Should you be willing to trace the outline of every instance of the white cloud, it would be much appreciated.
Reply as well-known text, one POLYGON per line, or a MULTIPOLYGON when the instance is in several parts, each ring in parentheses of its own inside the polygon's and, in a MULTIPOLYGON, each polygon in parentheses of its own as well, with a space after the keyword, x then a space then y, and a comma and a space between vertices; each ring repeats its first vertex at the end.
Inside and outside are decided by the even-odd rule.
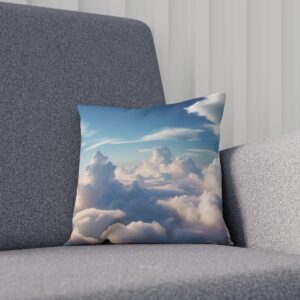
POLYGON ((93 208, 89 208, 81 211, 76 214, 73 219, 74 229, 69 243, 75 244, 92 243, 94 244, 100 241, 100 237, 107 228, 111 225, 121 220, 125 215, 121 210, 101 210, 93 208))
POLYGON ((139 165, 134 168, 129 169, 125 167, 119 168, 116 169, 116 178, 126 185, 132 184, 134 181, 138 181, 140 185, 146 188, 153 188, 173 191, 180 194, 185 193, 197 193, 201 187, 200 183, 201 171, 190 157, 179 157, 173 158, 170 150, 166 147, 156 147, 152 149, 152 154, 150 158, 145 160, 139 165))
POLYGON ((165 214, 156 206, 155 197, 161 197, 166 198, 176 194, 175 192, 167 189, 160 191, 156 189, 150 190, 141 184, 142 180, 138 175, 134 175, 132 182, 119 182, 122 177, 126 180, 130 175, 125 173, 119 174, 120 178, 116 178, 115 166, 100 152, 98 151, 93 156, 88 166, 80 176, 79 180, 75 205, 75 214, 82 210, 90 208, 114 210, 119 209, 125 212, 127 217, 139 217, 139 220, 148 221, 155 216, 156 218, 165 214))
POLYGON ((199 196, 191 196, 187 195, 181 196, 176 196, 171 198, 167 200, 158 200, 158 204, 168 208, 174 210, 181 219, 185 222, 191 225, 197 225, 212 226, 219 222, 222 217, 222 215, 219 209, 218 204, 219 200, 215 194, 207 192, 205 192, 199 196))
POLYGON ((188 241, 190 242, 194 240, 199 241, 199 238, 202 242, 229 243, 229 236, 223 218, 221 207, 221 199, 215 194, 208 192, 204 192, 199 196, 190 196, 186 195, 173 197, 167 200, 158 200, 158 204, 167 208, 174 212, 179 218, 180 222, 171 225, 174 227, 172 234, 171 240, 184 242, 188 241))
POLYGON ((156 147, 152 149, 152 154, 151 161, 156 163, 157 164, 165 164, 163 165, 170 164, 172 161, 172 154, 168 147, 156 147))
MULTIPOLYGON (((201 117, 205 117, 210 121, 215 124, 219 124, 221 122, 225 100, 225 94, 212 94, 214 95, 210 95, 207 99, 200 101, 199 101, 194 104, 190 106, 185 108, 185 110, 189 113, 195 113, 199 116, 201 117)), ((217 131, 217 128, 213 127, 214 131, 217 131)))
POLYGON ((172 154, 167 147, 155 147, 152 151, 152 155, 150 159, 142 161, 142 163, 135 171, 136 174, 146 177, 159 177, 168 175, 168 174, 174 178, 178 175, 181 177, 188 174, 192 172, 196 173, 201 171, 197 167, 192 159, 185 157, 177 157, 173 160, 172 154))
POLYGON ((105 140, 100 140, 96 143, 89 147, 85 149, 85 151, 89 151, 94 149, 100 146, 108 144, 112 144, 116 143, 120 141, 120 139, 103 139, 105 140))
POLYGON ((167 128, 158 131, 154 133, 147 135, 142 138, 143 141, 152 141, 161 140, 180 139, 184 139, 188 140, 195 139, 199 139, 199 133, 203 132, 203 130, 202 129, 182 128, 167 128))
POLYGON ((114 243, 147 242, 211 242, 218 243, 228 238, 225 225, 221 222, 222 216, 221 206, 220 171, 219 160, 215 160, 206 168, 201 171, 190 157, 173 157, 168 147, 158 147, 153 149, 151 157, 135 167, 129 168, 117 168, 99 151, 94 154, 89 164, 79 179, 74 218, 73 217, 74 228, 71 239, 67 244, 92 244, 102 242, 107 239, 114 243), (203 192, 205 188, 207 192, 203 192))
POLYGON ((99 240, 93 238, 87 237, 81 234, 80 233, 77 227, 73 227, 73 230, 70 238, 64 245, 68 246, 77 245, 83 245, 87 244, 88 245, 92 245, 99 244, 99 240))
POLYGON ((108 159, 107 157, 103 155, 100 151, 97 151, 92 157, 90 164, 89 164, 80 178, 80 182, 86 184, 90 184, 96 187, 99 186, 103 187, 102 186, 110 182, 111 182, 114 177, 114 173, 115 167, 108 159))
POLYGON ((77 213, 74 217, 73 220, 74 223, 79 230, 80 233, 86 236, 94 238, 99 238, 102 233, 112 224, 121 219, 125 216, 125 213, 120 210, 101 210, 93 208, 89 208, 77 213))
POLYGON ((136 170, 136 167, 117 167, 115 171, 115 179, 119 181, 126 186, 130 186, 134 181, 136 181, 140 182, 141 178, 140 178, 135 174, 136 170))
POLYGON ((82 121, 80 123, 81 131, 81 135, 84 135, 82 136, 86 135, 88 126, 86 122, 82 121))
POLYGON ((89 164, 80 176, 78 184, 76 200, 75 205, 75 211, 93 207, 100 208, 106 205, 114 197, 119 198, 123 193, 123 187, 121 183, 115 179, 115 167, 101 152, 97 151, 93 156, 89 164))
POLYGON ((91 137, 99 131, 96 130, 91 130, 89 125, 87 125, 89 124, 83 121, 81 121, 80 124, 81 132, 81 136, 85 138, 87 138, 91 137))
MULTIPOLYGON (((180 128, 179 128, 166 128, 158 131, 154 133, 147 135, 135 140, 112 139, 105 139, 99 140, 89 147, 84 150, 89 151, 94 149, 103 145, 108 145, 106 144, 115 145, 126 144, 144 142, 163 140, 181 139, 190 140, 196 140, 200 138, 200 133, 203 132, 203 129, 180 128)), ((143 152, 142 148, 141 151, 139 152, 143 152)))
POLYGON ((213 160, 213 161, 208 167, 203 169, 202 171, 203 177, 201 184, 201 186, 202 190, 210 192, 222 197, 222 186, 221 171, 220 162, 218 158, 217 158, 213 160))
POLYGON ((141 221, 133 222, 127 225, 125 225, 117 223, 109 227, 106 232, 105 231, 101 236, 103 240, 109 239, 108 240, 113 243, 153 243, 161 243, 166 241, 166 230, 157 222, 145 223, 141 221))

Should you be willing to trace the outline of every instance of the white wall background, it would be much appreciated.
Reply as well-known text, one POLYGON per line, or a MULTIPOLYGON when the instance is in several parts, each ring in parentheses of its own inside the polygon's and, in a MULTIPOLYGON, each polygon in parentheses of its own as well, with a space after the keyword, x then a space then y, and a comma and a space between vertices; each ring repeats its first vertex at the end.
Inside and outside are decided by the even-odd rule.
POLYGON ((5 1, 10 2, 59 8, 134 18, 144 21, 151 27, 154 37, 167 101, 170 103, 203 95, 218 91, 226 91, 227 99, 222 131, 222 148, 258 140, 300 128, 300 0, 60 0, 23 0, 5 1))

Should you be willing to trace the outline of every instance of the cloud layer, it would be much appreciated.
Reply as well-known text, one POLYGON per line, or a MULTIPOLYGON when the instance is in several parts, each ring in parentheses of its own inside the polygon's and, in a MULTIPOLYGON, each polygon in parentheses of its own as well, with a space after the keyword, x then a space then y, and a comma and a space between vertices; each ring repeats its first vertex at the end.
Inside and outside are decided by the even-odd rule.
POLYGON ((151 157, 135 167, 127 168, 118 168, 105 156, 99 151, 94 154, 88 166, 80 177, 73 221, 74 229, 70 240, 65 244, 69 245, 80 244, 96 244, 108 240, 113 243, 163 243, 176 242, 180 243, 191 242, 220 243, 229 243, 229 238, 222 214, 222 208, 220 184, 220 162, 216 159, 204 169, 200 169, 190 157, 174 157, 167 147, 156 147, 152 149, 151 157))

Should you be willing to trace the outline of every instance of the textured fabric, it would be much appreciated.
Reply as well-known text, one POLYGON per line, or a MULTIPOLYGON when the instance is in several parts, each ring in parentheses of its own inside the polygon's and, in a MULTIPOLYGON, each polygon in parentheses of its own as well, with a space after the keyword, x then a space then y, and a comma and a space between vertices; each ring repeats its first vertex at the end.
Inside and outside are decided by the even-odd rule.
POLYGON ((0 171, 0 249, 46 246, 62 244, 69 238, 77 183, 80 142, 79 120, 76 108, 78 102, 85 104, 99 104, 129 107, 138 107, 165 102, 152 37, 148 27, 139 21, 88 14, 0 3, 0 171))
POLYGON ((277 138, 273 138, 263 142, 241 146, 221 152, 221 161, 223 176, 223 190, 225 219, 234 243, 240 246, 254 247, 300 254, 300 134, 300 130, 277 138))
POLYGON ((30 299, 128 299, 196 299, 208 300, 231 299, 259 299, 294 300, 300 298, 300 256, 279 254, 264 251, 226 246, 201 245, 101 245, 93 246, 61 247, 7 251, 0 253, 0 298, 5 300, 30 299))
POLYGON ((74 228, 68 245, 95 244, 109 241, 113 243, 198 243, 231 244, 229 234, 222 215, 222 200, 221 171, 219 157, 220 124, 224 110, 225 94, 216 94, 175 104, 153 106, 149 108, 131 109, 85 105, 78 105, 81 121, 82 144, 80 158, 79 181, 73 219, 74 228))

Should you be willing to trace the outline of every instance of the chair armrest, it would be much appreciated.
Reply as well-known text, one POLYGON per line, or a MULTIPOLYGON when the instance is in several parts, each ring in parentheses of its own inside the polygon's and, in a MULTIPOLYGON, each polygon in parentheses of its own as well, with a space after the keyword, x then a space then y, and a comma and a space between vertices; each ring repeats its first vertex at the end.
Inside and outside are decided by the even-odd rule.
POLYGON ((300 130, 280 137, 272 138, 260 143, 248 144, 221 151, 220 155, 222 170, 224 209, 224 216, 234 243, 238 246, 260 248, 290 253, 300 254, 300 130))

